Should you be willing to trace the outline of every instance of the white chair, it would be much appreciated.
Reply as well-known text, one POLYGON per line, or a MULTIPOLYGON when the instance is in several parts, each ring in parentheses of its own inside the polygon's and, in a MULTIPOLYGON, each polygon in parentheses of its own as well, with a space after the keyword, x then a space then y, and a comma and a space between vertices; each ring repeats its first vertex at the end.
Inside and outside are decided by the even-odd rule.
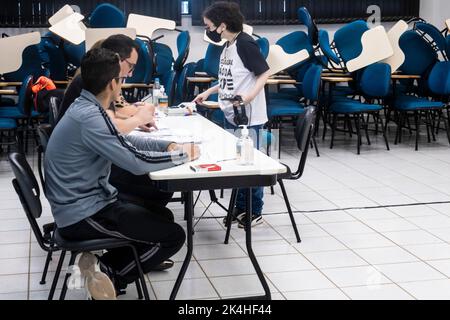
POLYGON ((270 74, 273 75, 308 59, 310 56, 307 50, 302 50, 294 54, 289 54, 285 52, 281 46, 277 45, 271 45, 270 47, 269 54, 267 58, 267 62, 270 68, 270 74))
POLYGON ((23 52, 26 48, 30 46, 39 44, 41 40, 41 36, 39 32, 30 33, 14 36, 2 38, 0 40, 0 48, 2 48, 2 59, 0 59, 0 74, 10 73, 16 71, 21 67, 22 63, 22 58, 23 52))
POLYGON ((394 52, 392 56, 382 61, 383 62, 389 64, 391 67, 392 73, 395 73, 405 61, 405 55, 399 44, 400 37, 408 30, 408 25, 404 20, 400 20, 392 27, 388 33, 389 39, 394 52))
POLYGON ((136 39, 137 33, 136 29, 130 28, 94 28, 92 29, 90 28, 86 30, 86 52, 90 50, 92 46, 100 40, 106 39, 110 36, 120 34, 126 35, 132 39, 136 39))

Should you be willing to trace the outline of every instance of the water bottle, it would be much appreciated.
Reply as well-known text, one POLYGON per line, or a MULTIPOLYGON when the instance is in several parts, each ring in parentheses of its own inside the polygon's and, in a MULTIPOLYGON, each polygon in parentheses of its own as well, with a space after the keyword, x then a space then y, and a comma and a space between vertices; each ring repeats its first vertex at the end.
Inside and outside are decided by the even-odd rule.
POLYGON ((158 78, 156 78, 154 82, 153 91, 153 103, 156 108, 158 105, 160 93, 161 86, 160 85, 160 79, 158 78))
POLYGON ((165 90, 164 86, 161 86, 160 91, 160 93, 158 101, 158 107, 159 113, 163 114, 168 115, 168 97, 166 93, 165 94, 165 90))
POLYGON ((241 128, 242 128, 241 132, 241 136, 238 140, 236 146, 236 155, 237 161, 239 165, 243 165, 245 166, 254 164, 254 146, 253 141, 249 135, 249 131, 246 125, 242 125, 241 128))

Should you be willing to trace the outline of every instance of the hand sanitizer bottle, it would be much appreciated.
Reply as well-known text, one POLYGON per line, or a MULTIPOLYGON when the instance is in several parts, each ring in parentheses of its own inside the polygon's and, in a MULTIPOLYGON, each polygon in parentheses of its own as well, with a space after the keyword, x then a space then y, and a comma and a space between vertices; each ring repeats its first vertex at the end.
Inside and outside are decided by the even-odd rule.
POLYGON ((243 128, 242 129, 241 133, 241 137, 238 139, 236 147, 236 153, 237 151, 236 157, 239 165, 243 165, 245 166, 249 165, 253 165, 254 161, 254 145, 252 140, 249 135, 249 131, 246 125, 243 125, 239 127, 243 128))

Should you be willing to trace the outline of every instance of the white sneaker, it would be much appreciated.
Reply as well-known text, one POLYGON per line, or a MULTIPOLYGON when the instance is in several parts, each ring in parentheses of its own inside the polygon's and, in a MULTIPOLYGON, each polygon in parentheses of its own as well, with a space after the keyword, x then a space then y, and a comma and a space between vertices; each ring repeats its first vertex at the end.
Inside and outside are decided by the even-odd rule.
POLYGON ((111 280, 105 273, 101 272, 98 266, 98 260, 94 254, 86 252, 81 255, 78 264, 81 274, 85 279, 86 287, 91 297, 95 300, 116 300, 116 292, 113 284, 111 280))

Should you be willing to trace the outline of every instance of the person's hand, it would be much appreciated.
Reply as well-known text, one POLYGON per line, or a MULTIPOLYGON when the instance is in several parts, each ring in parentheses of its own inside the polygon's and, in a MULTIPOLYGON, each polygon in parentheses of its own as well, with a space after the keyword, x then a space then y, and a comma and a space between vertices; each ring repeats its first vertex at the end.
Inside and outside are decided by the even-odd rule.
POLYGON ((148 105, 141 105, 137 106, 137 111, 134 117, 138 119, 140 124, 140 126, 146 126, 153 123, 154 125, 154 116, 155 110, 154 106, 148 105))
POLYGON ((208 92, 209 91, 206 91, 202 93, 197 96, 193 101, 193 102, 197 104, 201 104, 206 101, 207 101, 207 100, 210 95, 208 92))

